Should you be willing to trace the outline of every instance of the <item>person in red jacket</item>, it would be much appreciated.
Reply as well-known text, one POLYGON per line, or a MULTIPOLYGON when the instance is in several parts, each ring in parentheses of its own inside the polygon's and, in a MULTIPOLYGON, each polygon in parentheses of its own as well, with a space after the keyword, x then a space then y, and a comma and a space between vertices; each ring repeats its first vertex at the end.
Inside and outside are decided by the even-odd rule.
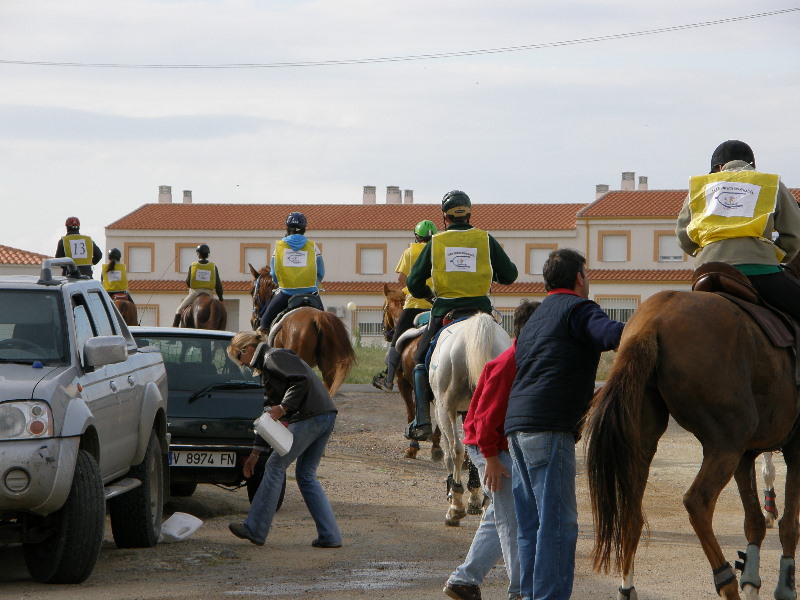
POLYGON ((456 600, 481 600, 480 585, 488 572, 502 556, 509 577, 508 598, 512 600, 519 597, 520 586, 517 547, 517 523, 510 477, 512 464, 504 429, 504 423, 509 394, 516 374, 516 337, 540 303, 524 299, 514 312, 514 340, 510 348, 485 365, 474 392, 464 424, 464 443, 470 458, 479 470, 486 494, 492 501, 486 509, 465 561, 450 576, 443 591, 447 596, 456 600))

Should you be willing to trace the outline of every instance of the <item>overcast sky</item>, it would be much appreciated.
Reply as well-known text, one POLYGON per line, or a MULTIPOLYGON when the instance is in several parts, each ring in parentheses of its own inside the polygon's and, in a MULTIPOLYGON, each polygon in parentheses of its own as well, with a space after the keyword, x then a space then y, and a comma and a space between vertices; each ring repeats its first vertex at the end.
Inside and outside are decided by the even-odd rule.
POLYGON ((520 202, 591 202, 599 182, 618 190, 623 170, 648 176, 650 189, 685 189, 689 175, 707 172, 711 150, 724 139, 741 138, 753 146, 760 170, 780 173, 789 187, 800 187, 798 112, 800 101, 800 11, 699 27, 683 26, 796 8, 800 0, 673 0, 669 2, 537 0, 325 0, 3 0, 0 4, 0 196, 5 224, 0 244, 52 255, 67 216, 76 215, 105 251, 104 227, 145 203, 157 201, 158 185, 172 185, 175 202, 191 189, 196 203, 360 203, 364 185, 375 185, 380 203, 389 184, 413 190, 416 203, 438 202, 449 189, 464 189, 475 203, 520 202), (443 54, 520 46, 530 49, 432 59, 312 66, 206 69, 127 68, 136 65, 209 65, 299 63, 443 54), (124 64, 117 68, 20 63, 124 64), (667 33, 626 35, 671 28, 667 33))

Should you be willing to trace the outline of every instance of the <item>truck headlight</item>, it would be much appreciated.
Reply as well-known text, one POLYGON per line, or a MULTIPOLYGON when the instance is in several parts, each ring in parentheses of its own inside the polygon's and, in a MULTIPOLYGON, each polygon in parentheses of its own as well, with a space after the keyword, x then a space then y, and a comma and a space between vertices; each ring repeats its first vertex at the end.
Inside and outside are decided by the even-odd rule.
POLYGON ((53 420, 49 405, 42 401, 17 401, 0 403, 0 440, 45 438, 52 436, 53 420))

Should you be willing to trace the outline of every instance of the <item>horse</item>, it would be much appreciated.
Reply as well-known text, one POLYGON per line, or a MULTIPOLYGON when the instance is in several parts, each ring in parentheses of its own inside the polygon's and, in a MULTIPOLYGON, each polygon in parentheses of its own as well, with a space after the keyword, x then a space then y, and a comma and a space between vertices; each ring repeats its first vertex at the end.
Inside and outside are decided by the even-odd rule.
POLYGON ((136 306, 132 301, 128 300, 125 294, 112 294, 111 296, 113 302, 122 316, 125 323, 132 326, 138 325, 138 312, 136 306))
POLYGON ((208 293, 200 293, 190 305, 184 308, 181 314, 180 327, 185 328, 194 328, 216 330, 225 330, 227 325, 227 311, 223 303, 208 293))
MULTIPOLYGON (((414 357, 419 341, 418 336, 407 341, 402 347, 400 364, 396 372, 396 377, 398 389, 406 407, 407 424, 414 420, 416 413, 415 402, 413 394, 414 386, 413 371, 415 364, 414 357)), ((401 289, 394 290, 384 284, 384 296, 383 314, 384 338, 391 343, 395 326, 405 302, 405 295, 401 289)), ((432 437, 431 459, 435 461, 441 461, 444 455, 440 445, 441 431, 437 426, 432 437)), ((405 458, 415 459, 420 447, 418 441, 411 441, 404 454, 405 458)))
MULTIPOLYGON (((356 362, 356 358, 347 329, 340 318, 329 312, 310 307, 302 307, 287 312, 270 334, 270 342, 273 347, 290 349, 312 367, 319 367, 324 384, 331 396, 335 394, 356 362)), ((276 288, 268 266, 256 271, 252 265, 248 265, 254 280, 250 291, 253 302, 253 315, 251 321, 254 330, 258 330, 260 323, 259 316, 270 300, 276 288)))
POLYGON ((744 529, 747 544, 740 583, 747 599, 759 597, 759 551, 767 530, 756 487, 754 462, 760 453, 781 448, 787 466, 785 509, 778 526, 782 553, 775 599, 794 599, 794 558, 798 541, 798 512, 800 508, 800 434, 796 426, 800 409, 792 348, 775 348, 757 324, 733 303, 714 293, 663 291, 647 299, 627 322, 612 369, 605 385, 592 400, 585 422, 587 441, 586 463, 596 535, 593 556, 595 570, 608 572, 611 562, 623 577, 619 598, 636 598, 633 576, 635 555, 645 520, 642 504, 650 464, 671 415, 678 424, 696 437, 704 449, 700 470, 682 499, 689 519, 710 564, 717 593, 725 599, 740 599, 734 572, 725 559, 713 529, 713 513, 719 495, 731 478, 735 479, 745 514, 744 529))
MULTIPOLYGON (((457 526, 466 515, 463 500, 463 486, 461 482, 461 466, 464 460, 465 452, 459 433, 459 412, 466 412, 484 365, 511 346, 511 340, 507 332, 497 323, 492 315, 480 313, 466 319, 452 323, 441 331, 430 359, 429 381, 434 398, 433 404, 435 420, 441 430, 445 457, 445 464, 449 472, 448 481, 448 496, 449 504, 445 519, 445 525, 457 526)), ((484 500, 481 487, 477 485, 470 493, 470 512, 479 512, 484 500)))

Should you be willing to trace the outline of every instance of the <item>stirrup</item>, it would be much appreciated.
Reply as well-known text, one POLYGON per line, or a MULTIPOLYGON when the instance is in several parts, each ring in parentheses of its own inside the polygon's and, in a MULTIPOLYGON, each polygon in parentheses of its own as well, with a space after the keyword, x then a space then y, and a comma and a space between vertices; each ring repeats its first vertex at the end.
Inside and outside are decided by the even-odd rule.
POLYGON ((373 376, 372 385, 378 389, 387 392, 393 392, 393 385, 387 385, 386 381, 387 371, 385 370, 373 376))
POLYGON ((409 440, 416 441, 427 441, 432 435, 432 425, 430 424, 415 425, 415 421, 406 426, 404 433, 404 437, 409 440))

